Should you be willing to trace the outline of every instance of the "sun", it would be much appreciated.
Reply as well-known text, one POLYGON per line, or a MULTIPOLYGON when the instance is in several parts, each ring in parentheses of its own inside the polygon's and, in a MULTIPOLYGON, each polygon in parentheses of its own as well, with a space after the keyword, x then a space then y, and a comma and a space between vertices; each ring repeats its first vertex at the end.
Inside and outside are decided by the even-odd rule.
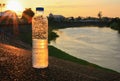
POLYGON ((23 8, 19 2, 15 1, 10 1, 6 4, 8 5, 6 6, 8 10, 12 10, 16 12, 22 11, 23 9, 23 8))

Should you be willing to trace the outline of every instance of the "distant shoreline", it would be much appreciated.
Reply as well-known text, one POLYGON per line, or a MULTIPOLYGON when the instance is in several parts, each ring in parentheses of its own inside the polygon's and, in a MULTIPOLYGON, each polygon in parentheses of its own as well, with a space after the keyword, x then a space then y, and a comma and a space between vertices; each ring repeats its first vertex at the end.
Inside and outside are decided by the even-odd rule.
POLYGON ((87 22, 82 23, 84 22, 70 22, 72 23, 68 22, 61 22, 63 23, 59 22, 53 22, 55 23, 51 22, 53 23, 49 23, 49 27, 56 28, 54 29, 58 29, 61 28, 59 29, 63 28, 67 28, 70 27, 68 28, 72 27, 76 27, 89 26, 95 26, 102 27, 109 26, 109 23, 107 22, 98 22, 100 23, 91 22, 87 23, 89 22, 85 23, 87 22))

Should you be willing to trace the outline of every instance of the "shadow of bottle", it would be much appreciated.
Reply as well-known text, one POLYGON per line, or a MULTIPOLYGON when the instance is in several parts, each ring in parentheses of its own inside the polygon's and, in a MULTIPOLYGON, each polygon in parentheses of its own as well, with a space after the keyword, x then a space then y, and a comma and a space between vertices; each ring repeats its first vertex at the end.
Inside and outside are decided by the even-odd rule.
POLYGON ((49 75, 48 77, 49 72, 49 68, 39 69, 34 68, 34 73, 35 73, 34 77, 35 75, 34 81, 49 81, 49 75))

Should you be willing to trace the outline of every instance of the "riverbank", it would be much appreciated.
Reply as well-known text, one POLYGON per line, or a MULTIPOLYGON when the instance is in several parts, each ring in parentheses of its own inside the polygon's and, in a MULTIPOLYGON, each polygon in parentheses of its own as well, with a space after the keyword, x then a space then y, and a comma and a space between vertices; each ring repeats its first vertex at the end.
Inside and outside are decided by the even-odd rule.
POLYGON ((100 69, 105 71, 109 71, 116 72, 116 71, 102 67, 97 65, 84 60, 76 58, 77 57, 72 56, 69 54, 62 51, 57 48, 56 48, 53 46, 49 46, 49 55, 55 57, 65 60, 77 63, 82 65, 89 66, 93 68, 100 69))
POLYGON ((104 67, 112 69, 116 71, 120 72, 120 68, 119 64, 120 64, 118 59, 120 59, 119 56, 120 56, 119 52, 120 54, 119 48, 120 48, 119 44, 120 37, 117 31, 111 29, 107 27, 102 28, 96 27, 79 27, 74 28, 68 28, 56 30, 54 30, 59 36, 55 42, 53 41, 52 40, 50 44, 60 49, 65 52, 69 53, 69 54, 81 59, 87 60, 87 61, 104 67))

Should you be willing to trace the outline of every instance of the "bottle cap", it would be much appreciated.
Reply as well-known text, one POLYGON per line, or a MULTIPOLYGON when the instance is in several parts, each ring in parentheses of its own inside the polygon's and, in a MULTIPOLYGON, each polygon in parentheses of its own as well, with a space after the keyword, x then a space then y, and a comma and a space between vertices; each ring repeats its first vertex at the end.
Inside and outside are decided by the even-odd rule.
POLYGON ((36 11, 44 11, 44 8, 42 7, 38 7, 37 6, 36 11))

